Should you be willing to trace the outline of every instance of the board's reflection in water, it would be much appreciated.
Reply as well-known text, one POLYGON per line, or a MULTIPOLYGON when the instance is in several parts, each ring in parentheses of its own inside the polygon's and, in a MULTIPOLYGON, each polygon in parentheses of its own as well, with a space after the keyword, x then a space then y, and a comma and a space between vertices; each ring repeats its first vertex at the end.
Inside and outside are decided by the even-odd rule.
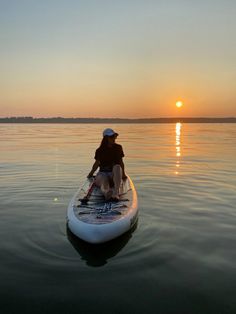
POLYGON ((132 237, 133 232, 138 228, 138 220, 133 227, 127 232, 121 236, 115 239, 105 243, 101 244, 90 244, 80 239, 73 234, 69 229, 67 224, 67 235, 68 239, 72 245, 86 263, 88 266, 95 267, 99 267, 103 266, 107 264, 109 259, 115 256, 122 250, 132 237))

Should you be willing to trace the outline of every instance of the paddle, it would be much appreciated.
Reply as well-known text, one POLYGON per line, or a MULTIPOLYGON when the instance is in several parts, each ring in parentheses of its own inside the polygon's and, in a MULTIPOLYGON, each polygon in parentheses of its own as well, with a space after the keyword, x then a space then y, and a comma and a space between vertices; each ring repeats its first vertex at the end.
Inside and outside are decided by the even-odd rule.
POLYGON ((96 184, 95 183, 94 177, 93 176, 93 180, 89 187, 89 188, 86 195, 81 199, 78 200, 82 203, 80 204, 86 205, 89 199, 96 184))

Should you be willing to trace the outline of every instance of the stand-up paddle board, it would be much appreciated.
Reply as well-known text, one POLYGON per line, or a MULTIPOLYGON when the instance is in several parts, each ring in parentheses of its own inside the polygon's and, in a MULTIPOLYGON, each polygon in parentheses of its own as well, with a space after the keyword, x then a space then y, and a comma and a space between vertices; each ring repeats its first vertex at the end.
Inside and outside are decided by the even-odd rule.
POLYGON ((121 235, 131 229, 138 219, 138 207, 137 194, 133 183, 129 176, 127 179, 122 182, 120 189, 120 198, 118 202, 106 201, 100 189, 94 184, 94 178, 87 179, 83 185, 73 197, 68 207, 67 216, 68 226, 72 233, 84 241, 91 243, 101 243, 109 241, 121 235))

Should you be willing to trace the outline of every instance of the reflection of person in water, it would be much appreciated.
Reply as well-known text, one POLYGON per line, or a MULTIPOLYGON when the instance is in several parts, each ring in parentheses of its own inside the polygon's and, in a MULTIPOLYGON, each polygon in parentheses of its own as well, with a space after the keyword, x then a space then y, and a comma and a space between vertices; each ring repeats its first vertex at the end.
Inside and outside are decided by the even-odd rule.
POLYGON ((92 167, 92 169, 88 175, 88 178, 92 177, 95 171, 100 168, 98 173, 95 179, 95 184, 100 187, 104 195, 107 200, 115 201, 119 201, 119 191, 122 180, 127 178, 125 174, 123 159, 124 155, 122 146, 120 144, 114 143, 118 135, 114 130, 108 128, 103 131, 103 138, 100 147, 96 150, 95 155, 95 162, 92 167), (114 185, 114 189, 110 188, 114 185))

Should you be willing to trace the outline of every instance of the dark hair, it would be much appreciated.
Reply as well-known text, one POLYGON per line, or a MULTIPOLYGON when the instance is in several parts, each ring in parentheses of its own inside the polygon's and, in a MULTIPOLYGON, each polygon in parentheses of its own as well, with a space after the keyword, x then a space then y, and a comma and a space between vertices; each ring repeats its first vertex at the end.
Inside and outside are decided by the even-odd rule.
POLYGON ((108 136, 104 136, 102 140, 99 148, 103 150, 104 149, 108 146, 108 136))

